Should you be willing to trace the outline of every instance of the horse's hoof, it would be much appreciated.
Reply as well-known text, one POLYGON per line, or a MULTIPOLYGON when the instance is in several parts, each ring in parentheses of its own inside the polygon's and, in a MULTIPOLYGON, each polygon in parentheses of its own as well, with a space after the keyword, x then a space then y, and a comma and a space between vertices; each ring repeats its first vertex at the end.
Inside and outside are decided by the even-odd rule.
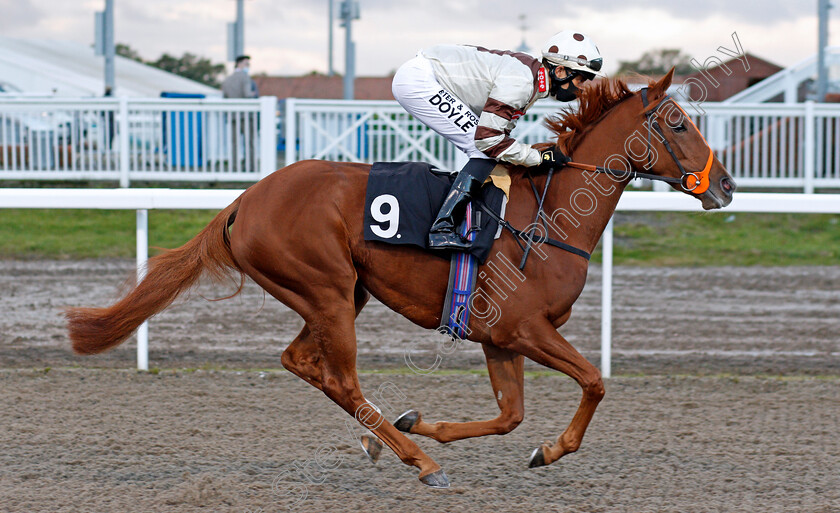
POLYGON ((532 453, 529 460, 528 468, 534 468, 546 465, 544 456, 543 447, 541 446, 535 449, 532 453))
POLYGON ((432 488, 446 489, 450 487, 449 481, 443 469, 438 470, 438 471, 431 473, 419 478, 422 483, 432 488))
POLYGON ((420 417, 420 413, 415 410, 408 410, 398 417, 393 423, 394 427, 403 432, 409 433, 412 427, 419 421, 420 417))
POLYGON ((363 450, 372 463, 376 463, 380 457, 383 446, 379 439, 374 436, 368 435, 362 435, 360 438, 360 444, 363 450))

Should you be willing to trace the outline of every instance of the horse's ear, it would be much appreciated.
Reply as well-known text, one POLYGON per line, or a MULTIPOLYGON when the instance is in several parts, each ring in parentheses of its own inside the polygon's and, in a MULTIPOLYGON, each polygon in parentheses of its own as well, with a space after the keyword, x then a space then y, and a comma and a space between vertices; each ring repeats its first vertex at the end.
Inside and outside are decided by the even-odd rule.
POLYGON ((665 93, 672 83, 673 77, 675 71, 675 67, 672 67, 668 73, 662 78, 658 81, 650 86, 650 91, 654 94, 650 95, 655 98, 659 97, 665 94, 665 93))

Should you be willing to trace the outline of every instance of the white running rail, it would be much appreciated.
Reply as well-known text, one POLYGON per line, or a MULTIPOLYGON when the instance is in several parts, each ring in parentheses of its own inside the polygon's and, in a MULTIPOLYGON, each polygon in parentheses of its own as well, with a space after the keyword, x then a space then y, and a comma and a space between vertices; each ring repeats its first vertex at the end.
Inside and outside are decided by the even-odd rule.
MULTIPOLYGON (((103 189, 8 189, 0 189, 0 208, 124 209, 137 211, 137 256, 138 276, 142 276, 148 252, 148 237, 147 210, 152 209, 199 209, 222 210, 241 194, 241 190, 103 189)), ((773 193, 737 193, 731 205, 725 208, 723 212, 798 213, 840 214, 840 194, 825 194, 809 195, 773 193)), ((702 207, 696 199, 683 194, 630 191, 623 194, 617 208, 622 211, 700 212, 702 207)), ((602 335, 602 373, 604 377, 611 377, 612 261, 613 226, 610 221, 603 236, 602 335)), ((148 370, 148 331, 145 323, 138 332, 138 370, 148 370)))

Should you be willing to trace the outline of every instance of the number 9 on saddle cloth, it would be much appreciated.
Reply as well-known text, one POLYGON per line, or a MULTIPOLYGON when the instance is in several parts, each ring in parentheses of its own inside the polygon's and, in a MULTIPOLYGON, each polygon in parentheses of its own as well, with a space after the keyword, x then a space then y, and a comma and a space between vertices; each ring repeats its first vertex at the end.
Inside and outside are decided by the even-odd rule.
MULTIPOLYGON (((428 233, 456 175, 439 170, 427 163, 417 162, 379 162, 372 165, 367 185, 364 218, 364 237, 366 241, 376 241, 399 245, 413 245, 426 249, 428 233)), ((498 222, 476 205, 477 200, 503 218, 506 194, 492 183, 484 186, 468 210, 471 214, 458 229, 458 233, 474 236, 470 253, 483 264, 489 254, 494 240, 498 235, 498 222)), ((446 252, 434 251, 433 253, 446 258, 450 258, 446 252)))

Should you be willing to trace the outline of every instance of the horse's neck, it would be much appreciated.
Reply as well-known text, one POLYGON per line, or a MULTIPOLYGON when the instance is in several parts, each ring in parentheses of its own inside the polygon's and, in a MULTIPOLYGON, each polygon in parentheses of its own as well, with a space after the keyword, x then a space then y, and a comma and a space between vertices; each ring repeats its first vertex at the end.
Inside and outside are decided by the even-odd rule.
MULTIPOLYGON (((546 213, 560 228, 559 233, 568 235, 566 242, 591 253, 594 249, 614 212, 620 197, 629 180, 613 178, 605 174, 578 170, 573 168, 567 168, 558 174, 559 187, 551 187, 551 196, 546 199, 546 213)), ((617 138, 596 126, 578 146, 572 156, 574 162, 604 166, 612 156, 624 154, 623 138, 617 138)))

